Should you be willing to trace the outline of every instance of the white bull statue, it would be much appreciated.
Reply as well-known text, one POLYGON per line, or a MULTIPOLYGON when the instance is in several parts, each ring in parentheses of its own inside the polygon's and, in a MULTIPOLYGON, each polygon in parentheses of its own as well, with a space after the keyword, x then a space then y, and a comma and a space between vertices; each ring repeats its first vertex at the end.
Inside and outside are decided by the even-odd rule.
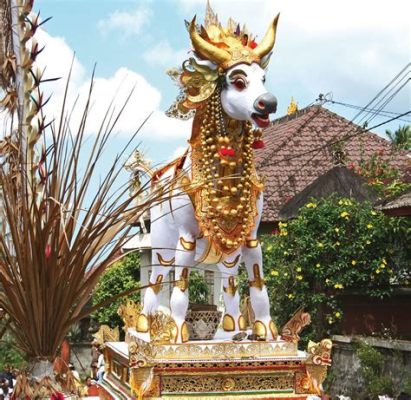
POLYGON ((239 308, 239 296, 235 280, 241 261, 245 264, 249 279, 251 306, 255 316, 253 332, 261 338, 269 340, 277 338, 277 330, 270 316, 269 300, 263 274, 261 247, 256 237, 263 205, 262 184, 255 170, 253 151, 261 142, 261 129, 254 129, 253 125, 262 128, 269 125, 269 114, 276 112, 277 100, 265 87, 265 72, 275 40, 278 15, 273 21, 261 42, 257 45, 249 33, 230 19, 228 28, 222 28, 215 15, 209 15, 204 25, 199 27, 194 19, 187 26, 194 52, 193 57, 183 63, 182 69, 168 71, 170 75, 181 88, 181 94, 168 112, 169 116, 185 119, 194 117, 191 137, 188 150, 184 156, 158 171, 154 177, 156 188, 172 183, 173 189, 172 193, 165 191, 164 201, 151 209, 152 272, 150 278, 150 287, 146 289, 142 311, 138 318, 137 327, 138 332, 149 332, 150 315, 158 309, 158 294, 170 271, 174 267, 176 283, 173 289, 170 302, 171 314, 175 324, 174 343, 182 343, 188 340, 188 331, 185 319, 189 301, 188 294, 188 281, 190 269, 199 263, 217 264, 223 278, 225 309, 223 320, 223 330, 230 331, 246 330, 245 322, 239 308))

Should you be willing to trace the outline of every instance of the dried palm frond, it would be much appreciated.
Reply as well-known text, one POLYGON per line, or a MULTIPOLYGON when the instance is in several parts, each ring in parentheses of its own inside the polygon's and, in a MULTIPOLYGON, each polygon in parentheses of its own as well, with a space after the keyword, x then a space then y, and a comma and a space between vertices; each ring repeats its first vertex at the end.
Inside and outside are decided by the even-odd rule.
POLYGON ((12 33, 11 24, 11 3, 7 0, 0 0, 0 87, 4 90, 6 87, 10 78, 7 68, 5 64, 7 58, 12 54, 11 43, 11 31, 12 33))
MULTIPOLYGON (((85 154, 83 147, 86 121, 89 113, 89 101, 83 113, 82 121, 75 135, 71 134, 67 121, 56 128, 50 126, 52 144, 42 154, 37 165, 27 171, 33 176, 32 170, 38 171, 33 180, 21 175, 16 181, 15 172, 11 173, 7 164, 0 166, 0 185, 2 189, 3 215, 3 224, 6 228, 6 235, 0 236, 0 281, 4 289, 0 296, 0 307, 4 308, 11 320, 10 326, 20 347, 30 356, 47 358, 51 361, 55 356, 58 348, 73 322, 84 315, 84 308, 101 274, 109 264, 115 261, 115 256, 129 238, 129 234, 132 224, 153 203, 161 200, 163 192, 156 193, 138 206, 134 200, 145 190, 145 186, 129 197, 131 182, 116 190, 112 190, 123 165, 120 161, 124 152, 118 155, 102 180, 98 192, 93 195, 89 205, 85 204, 92 180, 98 173, 99 161, 122 110, 117 115, 110 117, 110 112, 106 115, 89 154, 85 154), (80 169, 85 166, 85 171, 81 174, 80 169)), ((25 168, 18 164, 17 171, 23 175, 25 168)))
MULTIPOLYGON (((164 194, 174 186, 173 182, 140 201, 150 182, 143 185, 129 197, 131 183, 116 188, 117 177, 124 166, 121 161, 138 130, 132 135, 128 144, 116 157, 105 175, 99 178, 101 158, 108 145, 110 136, 127 103, 117 113, 111 105, 103 119, 90 149, 86 151, 85 136, 93 85, 92 79, 88 96, 78 128, 73 129, 70 122, 71 113, 66 110, 67 85, 59 123, 46 124, 43 114, 44 99, 41 91, 42 73, 34 68, 33 63, 39 51, 33 36, 38 26, 38 17, 31 15, 32 0, 16 0, 19 24, 13 24, 13 48, 16 65, 10 86, 17 94, 17 130, 8 134, 13 139, 3 143, 4 154, 0 156, 0 219, 3 233, 0 237, 0 306, 9 316, 9 328, 15 336, 18 347, 26 353, 32 361, 38 360, 52 362, 71 325, 96 308, 84 309, 101 274, 112 263, 129 236, 132 225, 151 205, 163 201, 164 194), (92 182, 100 178, 100 189, 92 193, 92 182), (25 43, 32 39, 32 47, 28 50, 25 43), (24 87, 23 97, 18 93, 24 87), (139 205, 134 201, 140 197, 139 205)), ((15 111, 11 106, 7 111, 13 116, 15 111)), ((9 5, 15 0, 0 0, 9 5)))

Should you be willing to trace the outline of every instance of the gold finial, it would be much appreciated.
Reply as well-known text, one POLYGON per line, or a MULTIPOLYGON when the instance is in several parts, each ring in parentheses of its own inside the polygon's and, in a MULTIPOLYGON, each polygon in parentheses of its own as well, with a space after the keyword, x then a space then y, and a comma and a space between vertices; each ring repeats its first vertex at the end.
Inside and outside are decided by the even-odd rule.
POLYGON ((205 28, 209 28, 212 25, 218 26, 219 25, 218 18, 217 14, 212 10, 209 0, 207 0, 205 17, 204 24, 205 28))
POLYGON ((298 105, 296 101, 295 101, 293 97, 292 96, 291 101, 287 109, 287 115, 291 115, 297 112, 298 110, 298 105))

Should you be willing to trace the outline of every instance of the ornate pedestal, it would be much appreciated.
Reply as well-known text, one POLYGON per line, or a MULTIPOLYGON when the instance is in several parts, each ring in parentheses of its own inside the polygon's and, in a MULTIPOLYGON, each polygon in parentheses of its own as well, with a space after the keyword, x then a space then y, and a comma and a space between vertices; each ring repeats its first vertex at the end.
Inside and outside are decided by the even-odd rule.
POLYGON ((309 346, 309 353, 298 351, 296 344, 282 341, 250 341, 234 342, 226 340, 222 337, 211 341, 198 341, 181 344, 150 344, 131 331, 128 335, 127 342, 106 342, 106 363, 107 371, 104 385, 107 399, 207 399, 278 399, 282 398, 305 399, 311 395, 320 393, 320 386, 325 376, 330 360, 331 342, 327 340, 309 346))

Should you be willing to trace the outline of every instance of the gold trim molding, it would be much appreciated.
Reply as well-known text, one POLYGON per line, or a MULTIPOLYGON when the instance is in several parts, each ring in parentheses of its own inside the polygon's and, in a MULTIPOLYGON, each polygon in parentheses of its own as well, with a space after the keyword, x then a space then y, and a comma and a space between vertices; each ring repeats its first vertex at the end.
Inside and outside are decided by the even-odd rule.
POLYGON ((247 239, 246 242, 246 247, 249 248, 255 248, 257 247, 259 243, 258 239, 247 239))
POLYGON ((195 249, 196 245, 196 241, 193 241, 193 242, 185 240, 183 237, 180 237, 180 243, 184 249, 184 250, 189 251, 193 251, 195 249))
POLYGON ((223 265, 227 268, 232 268, 236 266, 240 258, 240 254, 238 254, 233 261, 229 262, 230 261, 223 261, 223 265))
POLYGON ((156 253, 159 264, 163 266, 169 267, 174 265, 175 263, 175 257, 169 260, 165 260, 160 253, 156 252, 158 253, 156 253))

